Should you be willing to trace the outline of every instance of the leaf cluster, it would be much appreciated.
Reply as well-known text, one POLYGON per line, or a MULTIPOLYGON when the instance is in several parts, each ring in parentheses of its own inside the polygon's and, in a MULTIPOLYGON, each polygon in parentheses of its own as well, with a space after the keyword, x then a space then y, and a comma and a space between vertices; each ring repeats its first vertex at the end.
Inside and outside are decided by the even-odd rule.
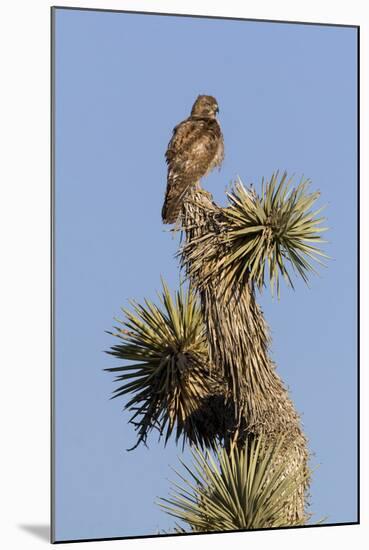
POLYGON ((293 288, 292 272, 299 274, 307 284, 310 271, 316 273, 314 262, 324 265, 321 259, 329 257, 317 246, 325 242, 320 234, 328 229, 320 224, 326 219, 318 216, 324 207, 311 210, 320 195, 320 192, 308 193, 309 180, 302 178, 298 186, 292 189, 292 178, 287 179, 286 171, 280 179, 277 171, 268 182, 262 181, 262 188, 260 197, 253 189, 246 189, 239 180, 227 195, 230 203, 229 207, 223 209, 224 217, 223 223, 225 228, 223 232, 228 247, 227 252, 218 264, 218 268, 229 281, 230 285, 242 280, 245 274, 261 291, 268 278, 273 295, 275 291, 280 295, 280 276, 284 278, 287 284, 293 288))
POLYGON ((177 532, 184 532, 189 529, 198 532, 271 528, 303 524, 306 518, 299 518, 291 522, 286 504, 289 500, 293 499, 301 486, 308 478, 310 473, 304 469, 293 470, 289 468, 290 456, 289 449, 281 451, 284 441, 283 436, 276 442, 269 443, 261 434, 258 438, 249 437, 241 450, 235 447, 231 453, 218 446, 214 458, 208 450, 204 453, 196 449, 192 452, 193 462, 190 468, 181 460, 188 477, 176 472, 182 483, 172 482, 172 491, 169 498, 160 498, 159 504, 164 511, 185 523, 188 527, 177 525, 177 532))
POLYGON ((193 415, 202 399, 210 394, 214 379, 209 370, 207 349, 202 316, 194 294, 190 289, 185 291, 182 286, 172 297, 168 287, 163 280, 163 290, 160 297, 160 306, 146 299, 144 305, 131 301, 132 311, 122 308, 125 315, 125 320, 117 320, 120 324, 112 334, 120 340, 119 344, 113 346, 107 353, 131 363, 104 370, 120 374, 116 377, 116 381, 122 383, 114 392, 113 398, 129 394, 133 395, 124 408, 134 412, 130 420, 138 432, 138 441, 134 448, 142 441, 146 442, 147 434, 156 427, 161 435, 165 434, 165 444, 176 426, 176 441, 183 434, 190 433, 196 441, 196 427, 191 424, 193 415))

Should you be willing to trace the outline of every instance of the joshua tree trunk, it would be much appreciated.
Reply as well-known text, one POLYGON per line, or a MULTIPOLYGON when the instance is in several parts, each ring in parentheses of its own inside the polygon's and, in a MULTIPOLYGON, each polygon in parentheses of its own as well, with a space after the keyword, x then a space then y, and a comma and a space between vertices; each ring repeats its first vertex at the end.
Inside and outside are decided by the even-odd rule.
POLYGON ((213 202, 210 193, 196 187, 185 202, 182 213, 182 228, 185 234, 185 242, 180 251, 182 263, 189 277, 191 286, 199 294, 208 344, 209 362, 218 372, 219 377, 229 383, 224 385, 224 408, 220 408, 219 413, 224 415, 224 409, 231 408, 234 412, 229 417, 223 436, 226 449, 236 445, 241 449, 247 438, 262 435, 272 444, 282 436, 286 437, 279 455, 282 461, 286 447, 294 449, 285 474, 296 472, 296 477, 303 472, 302 481, 298 491, 286 505, 291 524, 303 521, 307 518, 305 510, 305 499, 308 483, 306 476, 308 456, 306 439, 302 431, 298 415, 268 353, 270 341, 269 331, 262 312, 255 299, 254 285, 247 269, 239 279, 227 276, 227 271, 224 267, 228 252, 227 237, 227 226, 224 215, 225 209, 220 208, 213 202))

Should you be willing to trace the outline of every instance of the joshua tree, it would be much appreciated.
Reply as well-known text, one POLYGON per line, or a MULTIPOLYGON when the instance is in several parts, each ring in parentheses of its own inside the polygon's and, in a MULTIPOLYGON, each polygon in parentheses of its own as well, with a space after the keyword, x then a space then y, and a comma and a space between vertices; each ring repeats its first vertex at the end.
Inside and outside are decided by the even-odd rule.
POLYGON ((220 209, 212 200, 212 196, 198 186, 187 196, 182 208, 180 224, 184 240, 179 252, 181 264, 190 285, 185 292, 181 286, 173 300, 165 283, 160 307, 147 300, 144 306, 132 302, 133 312, 124 309, 125 317, 114 334, 121 340, 109 353, 135 363, 106 370, 124 373, 116 378, 123 383, 115 392, 115 397, 128 393, 134 394, 125 406, 134 413, 131 420, 138 432, 138 443, 146 441, 148 433, 156 427, 167 441, 172 433, 195 448, 195 469, 187 469, 195 482, 162 505, 170 513, 185 521, 190 530, 201 531, 303 524, 307 521, 306 500, 310 477, 307 443, 296 411, 268 353, 270 342, 269 330, 255 298, 255 289, 262 291, 268 280, 272 291, 279 295, 281 276, 292 287, 291 268, 307 282, 308 273, 315 270, 310 261, 325 255, 316 245, 322 242, 319 212, 311 210, 320 193, 307 193, 308 181, 303 179, 294 190, 285 173, 279 180, 278 173, 262 186, 260 196, 238 181, 228 194, 229 206, 220 209), (209 450, 215 455, 215 462, 208 466, 209 450))

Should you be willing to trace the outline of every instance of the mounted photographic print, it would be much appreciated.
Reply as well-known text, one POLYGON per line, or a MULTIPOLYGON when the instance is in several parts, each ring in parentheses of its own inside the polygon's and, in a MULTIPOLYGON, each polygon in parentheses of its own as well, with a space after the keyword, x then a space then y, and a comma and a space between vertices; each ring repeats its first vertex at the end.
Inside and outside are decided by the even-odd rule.
POLYGON ((256 530, 358 523, 358 27, 351 26, 64 8, 52 8, 53 284, 52 440, 52 540, 58 542, 230 532, 256 530))

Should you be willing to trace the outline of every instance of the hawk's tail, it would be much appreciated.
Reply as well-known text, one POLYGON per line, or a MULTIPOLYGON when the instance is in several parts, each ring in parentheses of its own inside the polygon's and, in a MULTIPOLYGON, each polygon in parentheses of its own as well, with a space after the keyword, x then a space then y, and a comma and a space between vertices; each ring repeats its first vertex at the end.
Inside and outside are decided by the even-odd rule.
POLYGON ((186 181, 172 178, 168 178, 168 180, 164 202, 161 214, 163 223, 167 224, 171 224, 176 223, 181 211, 183 203, 184 198, 191 186, 191 182, 186 181))

